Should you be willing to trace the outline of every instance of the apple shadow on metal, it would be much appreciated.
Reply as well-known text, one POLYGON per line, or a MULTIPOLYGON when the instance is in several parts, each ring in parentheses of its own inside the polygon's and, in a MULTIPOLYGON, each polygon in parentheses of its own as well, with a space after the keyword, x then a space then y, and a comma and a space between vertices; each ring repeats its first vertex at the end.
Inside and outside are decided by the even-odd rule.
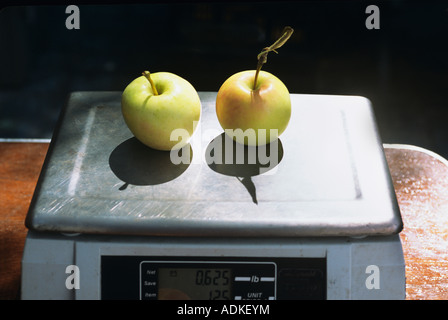
MULTIPOLYGON (((119 144, 112 152, 109 158, 109 165, 114 174, 125 183, 119 190, 125 190, 129 184, 140 186, 161 184, 173 180, 181 175, 189 167, 189 163, 173 164, 170 158, 170 152, 156 150, 148 147, 143 144, 134 137, 133 137, 119 144)), ((193 151, 189 143, 178 152, 186 152, 189 147, 190 161, 193 155, 193 151)))
POLYGON ((252 177, 270 171, 279 164, 283 157, 283 148, 280 138, 273 143, 261 146, 244 146, 234 141, 224 133, 222 133, 213 139, 206 148, 205 154, 205 158, 208 165, 215 172, 229 176, 234 176, 243 184, 251 196, 254 203, 258 204, 255 185, 252 180, 252 177), (266 163, 261 162, 259 155, 263 155, 270 161, 266 163), (275 157, 275 164, 271 160, 272 153, 277 153, 275 157), (237 150, 242 150, 244 153, 239 154, 237 150), (230 151, 225 146, 232 146, 230 151))

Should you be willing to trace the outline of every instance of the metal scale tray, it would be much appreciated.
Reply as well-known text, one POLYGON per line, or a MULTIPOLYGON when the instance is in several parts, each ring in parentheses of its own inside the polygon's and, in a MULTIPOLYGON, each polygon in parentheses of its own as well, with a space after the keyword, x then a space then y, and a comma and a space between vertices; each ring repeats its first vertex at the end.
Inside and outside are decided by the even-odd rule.
POLYGON ((188 147, 191 152, 190 164, 173 165, 169 152, 154 151, 138 142, 124 123, 121 113, 121 92, 74 92, 70 96, 52 140, 25 224, 30 230, 70 233, 156 236, 235 237, 305 237, 389 235, 399 233, 402 228, 402 221, 370 101, 363 97, 347 96, 291 94, 292 116, 288 127, 272 150, 272 164, 278 155, 278 164, 267 169, 260 161, 254 164, 218 163, 206 163, 213 156, 221 154, 216 141, 224 136, 215 113, 216 92, 199 92, 202 105, 201 122, 188 147))

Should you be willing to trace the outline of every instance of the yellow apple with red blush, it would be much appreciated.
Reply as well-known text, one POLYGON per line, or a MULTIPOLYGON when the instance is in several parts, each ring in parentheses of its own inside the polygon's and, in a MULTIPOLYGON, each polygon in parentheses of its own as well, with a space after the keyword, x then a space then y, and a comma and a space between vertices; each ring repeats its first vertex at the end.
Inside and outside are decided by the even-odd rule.
POLYGON ((267 144, 277 139, 285 130, 289 123, 291 115, 291 103, 289 91, 283 82, 273 74, 261 70, 262 65, 266 63, 268 53, 281 47, 290 37, 293 32, 292 27, 285 27, 280 38, 272 45, 263 49, 261 53, 257 56, 258 62, 256 70, 249 70, 236 73, 231 76, 223 83, 218 92, 216 100, 216 113, 219 122, 225 133, 239 143, 252 146, 258 146, 267 144))
POLYGON ((256 86, 253 87, 256 70, 249 70, 236 73, 227 79, 222 85, 218 92, 216 100, 216 113, 219 121, 223 129, 227 132, 231 132, 235 141, 242 144, 251 145, 262 145, 267 144, 277 139, 284 131, 287 127, 291 116, 291 103, 289 91, 282 81, 272 74, 265 71, 260 71, 256 86))

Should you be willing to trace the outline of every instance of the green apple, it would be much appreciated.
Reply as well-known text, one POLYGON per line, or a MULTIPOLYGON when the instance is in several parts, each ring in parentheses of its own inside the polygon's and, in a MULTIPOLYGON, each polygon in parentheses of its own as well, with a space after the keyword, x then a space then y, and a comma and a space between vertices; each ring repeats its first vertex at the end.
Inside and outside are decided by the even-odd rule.
POLYGON ((269 47, 264 48, 262 52, 257 56, 258 60, 257 69, 239 72, 231 76, 223 83, 218 92, 216 100, 216 112, 218 120, 225 132, 237 142, 251 146, 255 146, 267 144, 277 139, 284 131, 288 125, 291 115, 291 104, 289 91, 282 81, 272 74, 261 70, 262 65, 267 61, 267 56, 270 51, 274 51, 283 45, 290 37, 293 32, 292 27, 285 27, 282 35, 274 44, 269 47))
POLYGON ((248 145, 263 145, 271 142, 278 138, 284 131, 287 127, 291 116, 291 104, 289 92, 286 86, 275 76, 265 71, 260 71, 258 76, 257 85, 253 87, 256 70, 249 70, 237 73, 228 78, 222 85, 218 92, 216 100, 216 111, 218 119, 223 129, 235 140, 240 143, 248 145))
POLYGON ((131 82, 125 89, 122 94, 121 107, 123 116, 126 124, 135 137, 144 144, 154 149, 167 151, 168 150, 178 149, 186 145, 189 139, 182 138, 181 143, 177 139, 172 141, 172 132, 178 129, 180 129, 189 134, 188 138, 191 137, 195 130, 201 114, 201 103, 197 92, 193 86, 186 80, 181 77, 169 72, 160 72, 151 74, 146 70, 142 75, 131 82))

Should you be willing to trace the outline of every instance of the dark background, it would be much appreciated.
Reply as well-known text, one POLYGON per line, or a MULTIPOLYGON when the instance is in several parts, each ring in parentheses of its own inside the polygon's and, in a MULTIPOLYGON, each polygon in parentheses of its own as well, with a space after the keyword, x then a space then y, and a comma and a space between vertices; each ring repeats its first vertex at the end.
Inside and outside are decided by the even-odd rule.
POLYGON ((256 68, 256 57, 262 48, 272 44, 286 24, 296 29, 292 38, 279 50, 279 54, 271 53, 263 70, 273 73, 283 81, 292 93, 361 95, 369 98, 373 103, 378 125, 383 142, 410 144, 426 148, 448 158, 448 103, 445 95, 448 90, 448 1, 369 1, 253 2, 237 2, 161 3, 122 5, 80 5, 80 30, 68 30, 65 25, 67 5, 47 5, 6 7, 0 13, 0 138, 50 138, 61 109, 71 91, 121 91, 144 70, 173 72, 187 79, 199 91, 217 91, 224 80, 234 72, 256 68), (376 4, 380 10, 380 30, 369 30, 364 26, 368 15, 365 11, 369 4, 376 4))

